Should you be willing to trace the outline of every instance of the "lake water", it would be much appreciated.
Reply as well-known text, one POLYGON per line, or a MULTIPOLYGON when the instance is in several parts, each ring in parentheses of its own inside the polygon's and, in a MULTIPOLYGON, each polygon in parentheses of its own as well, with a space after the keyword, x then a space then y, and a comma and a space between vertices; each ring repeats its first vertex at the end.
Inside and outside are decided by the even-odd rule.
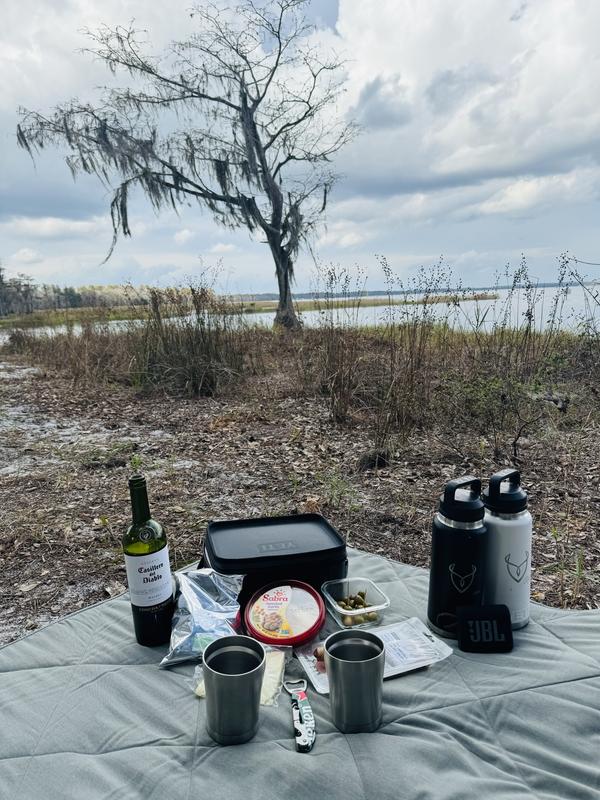
MULTIPOLYGON (((537 289, 528 297, 526 290, 518 290, 512 293, 507 289, 489 290, 499 296, 494 300, 471 300, 467 296, 456 305, 445 303, 432 304, 425 307, 421 304, 400 306, 396 305, 364 306, 348 309, 335 309, 328 312, 320 311, 307 311, 300 314, 302 321, 306 327, 318 327, 328 324, 332 318, 337 323, 346 325, 375 326, 384 325, 392 320, 398 324, 425 317, 432 320, 447 319, 454 327, 467 330, 477 327, 483 330, 491 330, 494 326, 505 322, 514 328, 523 325, 529 313, 536 329, 542 330, 552 324, 552 311, 556 309, 554 319, 563 329, 577 331, 585 321, 600 327, 600 287, 594 285, 589 287, 576 286, 560 289, 550 287, 537 289)), ((272 326, 274 312, 244 315, 244 322, 249 325, 272 326)), ((54 334, 67 331, 65 325, 52 328, 36 328, 29 331, 39 334, 54 334)), ((117 320, 106 323, 109 327, 118 329, 132 323, 117 320)), ((8 340, 9 332, 0 330, 0 345, 8 340)), ((418 295, 407 295, 409 299, 423 299, 418 295)), ((80 332, 81 326, 73 325, 74 332, 80 332)))
MULTIPOLYGON (((319 327, 332 318, 337 322, 350 325, 371 326, 383 325, 392 320, 399 323, 421 318, 426 315, 428 319, 446 319, 457 328, 469 330, 477 326, 486 331, 505 321, 512 327, 522 326, 530 309, 536 329, 541 330, 552 324, 552 310, 556 308, 555 322, 563 329, 577 330, 585 319, 600 324, 600 294, 596 300, 592 297, 600 291, 600 287, 591 286, 586 289, 580 286, 573 286, 561 290, 551 287, 536 289, 530 298, 525 290, 511 291, 504 289, 488 291, 499 296, 494 300, 483 300, 461 299, 457 306, 439 303, 429 305, 381 306, 362 306, 351 309, 335 309, 326 314, 321 311, 302 312, 301 319, 306 327, 319 327)), ((247 318, 259 324, 272 325, 273 313, 252 315, 247 318)), ((408 295, 409 299, 422 299, 422 295, 408 295)))

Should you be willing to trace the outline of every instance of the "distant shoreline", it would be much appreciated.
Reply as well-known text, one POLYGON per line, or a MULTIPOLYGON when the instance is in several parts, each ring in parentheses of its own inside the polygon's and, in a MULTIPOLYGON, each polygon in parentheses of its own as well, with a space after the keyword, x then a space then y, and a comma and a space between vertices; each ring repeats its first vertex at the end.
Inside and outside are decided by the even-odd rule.
MULTIPOLYGON (((520 291, 528 288, 522 284, 488 287, 451 287, 441 288, 434 294, 418 289, 360 291, 350 292, 294 292, 294 303, 298 312, 340 309, 358 306, 364 308, 375 307, 451 303, 455 301, 491 301, 500 299, 499 291, 514 289, 520 291)), ((0 316, 0 329, 50 327, 88 322, 124 321, 143 317, 146 303, 131 305, 98 306, 61 309, 37 309, 30 313, 4 316, 0 316)), ((218 297, 226 304, 231 303, 231 313, 240 313, 249 315, 274 312, 278 305, 278 295, 274 293, 224 294, 218 297)), ((582 284, 575 282, 563 283, 545 282, 535 284, 532 289, 561 289, 580 288, 582 284)), ((596 282, 588 282, 582 286, 596 287, 600 285, 596 282)))
MULTIPOLYGON (((387 289, 369 291, 319 292, 315 291, 309 292, 293 292, 294 300, 323 300, 328 298, 335 299, 350 299, 376 297, 386 298, 390 297, 427 294, 428 290, 408 289, 388 291, 387 289)), ((473 293, 496 293, 501 290, 522 290, 528 287, 522 284, 507 284, 503 285, 472 287, 442 287, 436 294, 453 296, 465 294, 469 295, 473 293)), ((237 293, 224 296, 235 302, 257 302, 278 300, 278 295, 274 293, 237 293)), ((581 286, 578 282, 561 283, 555 282, 541 282, 535 284, 533 288, 569 288, 581 286)), ((594 281, 584 285, 594 285, 594 281)))
MULTIPOLYGON (((0 317, 0 329, 53 327, 86 323, 98 323, 142 319, 145 315, 147 306, 142 305, 134 306, 98 307, 87 307, 56 310, 37 310, 28 314, 0 317)), ((410 306, 431 304, 452 303, 456 298, 475 301, 494 300, 498 298, 498 294, 494 292, 484 292, 469 294, 465 297, 455 292, 442 294, 438 293, 418 298, 395 296, 391 297, 371 296, 363 295, 317 298, 313 295, 310 299, 295 299, 294 303, 298 312, 341 309, 345 308, 399 306, 410 306)), ((224 313, 249 315, 275 312, 278 305, 278 299, 267 299, 259 301, 239 299, 229 296, 223 298, 226 307, 228 300, 231 304, 231 310, 224 313)))
MULTIPOLYGON (((377 307, 426 305, 433 304, 452 303, 456 300, 479 301, 498 299, 499 295, 494 292, 469 293, 466 297, 456 292, 451 293, 424 295, 418 298, 410 298, 394 295, 384 297, 363 295, 343 295, 338 297, 332 296, 324 298, 302 299, 296 300, 294 304, 298 312, 327 310, 377 307)), ((242 314, 254 314, 274 312, 278 306, 278 299, 254 301, 235 300, 241 305, 242 314)))

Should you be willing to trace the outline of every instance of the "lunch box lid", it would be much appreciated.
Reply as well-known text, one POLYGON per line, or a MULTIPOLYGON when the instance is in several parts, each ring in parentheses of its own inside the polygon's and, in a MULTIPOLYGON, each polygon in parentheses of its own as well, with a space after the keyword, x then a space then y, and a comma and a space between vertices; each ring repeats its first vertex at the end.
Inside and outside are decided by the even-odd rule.
POLYGON ((339 533, 322 515, 313 513, 276 517, 255 518, 242 520, 209 522, 206 535, 205 550, 212 567, 218 571, 224 569, 245 574, 253 568, 258 569, 281 566, 293 560, 294 564, 308 563, 325 558, 336 560, 346 558, 346 545, 339 533))

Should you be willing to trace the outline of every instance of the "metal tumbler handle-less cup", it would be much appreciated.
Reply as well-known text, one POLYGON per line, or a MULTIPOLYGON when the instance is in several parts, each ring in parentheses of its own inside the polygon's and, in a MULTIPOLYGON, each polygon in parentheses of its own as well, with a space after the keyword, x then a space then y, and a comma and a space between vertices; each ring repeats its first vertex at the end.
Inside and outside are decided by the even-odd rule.
POLYGON ((345 630, 334 633, 327 638, 324 645, 326 670, 329 684, 330 698, 333 722, 342 733, 374 732, 380 726, 382 718, 382 687, 385 657, 385 649, 383 641, 376 635, 364 630, 345 630))
POLYGON ((245 636, 232 635, 218 639, 206 647, 203 656, 203 666, 206 700, 207 731, 213 740, 222 745, 240 744, 253 738, 258 728, 260 698, 263 678, 265 670, 265 651, 261 644, 252 638, 245 636))

